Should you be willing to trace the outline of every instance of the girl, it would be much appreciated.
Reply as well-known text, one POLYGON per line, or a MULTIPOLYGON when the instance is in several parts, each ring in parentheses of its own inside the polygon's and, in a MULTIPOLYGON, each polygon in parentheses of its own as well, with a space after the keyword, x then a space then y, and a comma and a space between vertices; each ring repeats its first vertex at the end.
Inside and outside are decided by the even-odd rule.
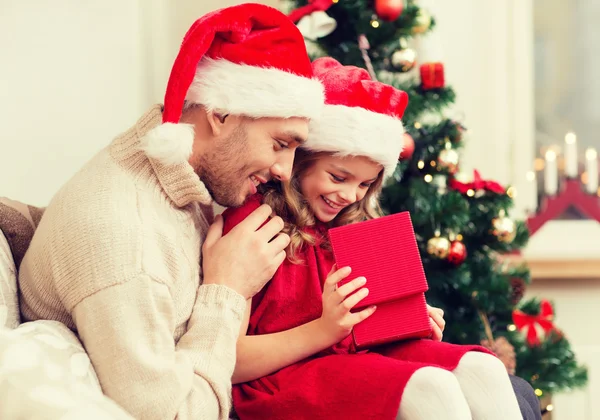
POLYGON ((513 420, 522 418, 506 369, 497 358, 480 346, 459 346, 440 342, 444 324, 442 311, 429 308, 434 333, 433 340, 413 340, 366 352, 354 352, 350 335, 353 326, 374 313, 374 306, 353 314, 350 310, 368 294, 368 279, 358 278, 338 288, 337 283, 351 274, 351 268, 334 266, 327 238, 327 228, 374 218, 379 215, 376 203, 384 178, 393 173, 400 153, 403 128, 400 120, 408 101, 406 94, 390 86, 372 81, 365 70, 342 66, 330 57, 314 61, 313 70, 325 87, 327 106, 322 116, 310 123, 309 142, 296 155, 292 178, 289 183, 267 185, 241 208, 224 212, 226 232, 264 202, 284 220, 284 230, 290 237, 286 260, 268 285, 252 299, 238 343, 237 363, 233 378, 234 407, 241 419, 302 419, 513 420))

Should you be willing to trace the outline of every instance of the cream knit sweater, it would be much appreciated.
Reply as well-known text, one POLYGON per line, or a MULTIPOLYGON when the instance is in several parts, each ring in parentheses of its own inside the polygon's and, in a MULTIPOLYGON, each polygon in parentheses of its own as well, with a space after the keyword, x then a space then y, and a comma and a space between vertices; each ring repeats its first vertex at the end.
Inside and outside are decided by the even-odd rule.
POLYGON ((104 392, 138 419, 227 419, 230 411, 231 378, 235 363, 235 346, 245 306, 242 296, 223 286, 201 284, 201 246, 212 217, 210 194, 187 163, 167 167, 147 158, 139 149, 139 142, 144 133, 161 122, 161 106, 155 106, 128 131, 116 139, 89 162, 59 191, 48 206, 20 268, 20 303, 24 320, 48 319, 61 321, 78 333, 97 373, 104 392))

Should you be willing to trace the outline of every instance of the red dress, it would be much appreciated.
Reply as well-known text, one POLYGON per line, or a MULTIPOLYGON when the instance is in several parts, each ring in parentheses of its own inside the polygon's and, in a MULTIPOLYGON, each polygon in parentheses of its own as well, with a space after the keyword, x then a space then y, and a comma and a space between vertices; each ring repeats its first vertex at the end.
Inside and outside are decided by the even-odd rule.
MULTIPOLYGON (((311 420, 324 419, 395 419, 397 414, 404 388, 413 373, 421 367, 436 366, 450 371, 455 369, 463 355, 469 351, 490 352, 479 346, 461 346, 429 340, 414 340, 388 346, 384 351, 354 353, 350 336, 335 346, 265 377, 233 387, 233 401, 235 410, 240 419, 307 419, 311 420)), ((322 313, 322 286, 334 262, 332 254, 317 245, 303 248, 300 254, 305 263, 293 264, 286 259, 273 278, 252 301, 252 308, 247 335, 257 335, 275 333, 290 329, 319 318, 322 313)), ((260 196, 254 196, 243 206, 237 209, 229 209, 224 213, 226 233, 260 205, 260 196)), ((326 230, 321 229, 320 233, 326 234, 326 230)))

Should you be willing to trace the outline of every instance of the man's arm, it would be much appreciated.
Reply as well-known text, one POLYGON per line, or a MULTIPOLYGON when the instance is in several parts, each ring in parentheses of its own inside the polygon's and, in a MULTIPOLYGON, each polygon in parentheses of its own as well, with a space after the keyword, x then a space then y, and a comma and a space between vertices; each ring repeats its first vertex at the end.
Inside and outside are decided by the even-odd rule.
POLYGON ((86 298, 74 307, 73 315, 78 331, 100 380, 104 393, 138 419, 227 419, 229 415, 231 379, 235 363, 235 346, 245 306, 244 297, 225 286, 215 285, 200 286, 187 330, 178 343, 174 343, 175 314, 171 295, 167 286, 141 273, 136 277, 102 290, 86 298))

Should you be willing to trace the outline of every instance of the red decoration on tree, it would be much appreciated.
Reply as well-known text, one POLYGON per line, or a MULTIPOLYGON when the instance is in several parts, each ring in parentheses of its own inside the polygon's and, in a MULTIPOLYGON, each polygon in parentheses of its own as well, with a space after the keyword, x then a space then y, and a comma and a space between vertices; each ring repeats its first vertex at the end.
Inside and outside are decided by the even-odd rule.
POLYGON ((415 149, 415 145, 414 140, 411 135, 405 132, 403 135, 403 148, 399 157, 399 160, 404 160, 409 159, 411 158, 413 154, 415 149))
POLYGON ((465 260, 467 256, 467 252, 466 247, 462 242, 456 240, 451 242, 450 249, 449 253, 447 257, 448 261, 454 264, 454 265, 458 265, 462 264, 465 260))
POLYGON ((431 62, 429 63, 425 63, 420 66, 421 83, 424 90, 439 89, 444 87, 445 85, 444 67, 442 63, 438 62, 431 62))
POLYGON ((524 332, 526 335, 527 341, 531 347, 539 346, 541 342, 539 336, 542 335, 546 336, 552 331, 556 329, 552 321, 553 321, 554 312, 551 303, 546 300, 542 300, 540 304, 540 313, 537 315, 530 315, 518 310, 513 310, 513 321, 518 330, 524 332))
POLYGON ((463 194, 466 194, 468 190, 478 191, 483 190, 491 192, 498 194, 504 194, 507 190, 501 185, 495 181, 483 180, 477 170, 474 171, 473 181, 468 183, 464 183, 452 178, 449 183, 449 187, 463 194))
POLYGON ((399 18, 403 11, 404 7, 404 0, 375 0, 375 11, 379 18, 386 21, 392 22, 399 18))

